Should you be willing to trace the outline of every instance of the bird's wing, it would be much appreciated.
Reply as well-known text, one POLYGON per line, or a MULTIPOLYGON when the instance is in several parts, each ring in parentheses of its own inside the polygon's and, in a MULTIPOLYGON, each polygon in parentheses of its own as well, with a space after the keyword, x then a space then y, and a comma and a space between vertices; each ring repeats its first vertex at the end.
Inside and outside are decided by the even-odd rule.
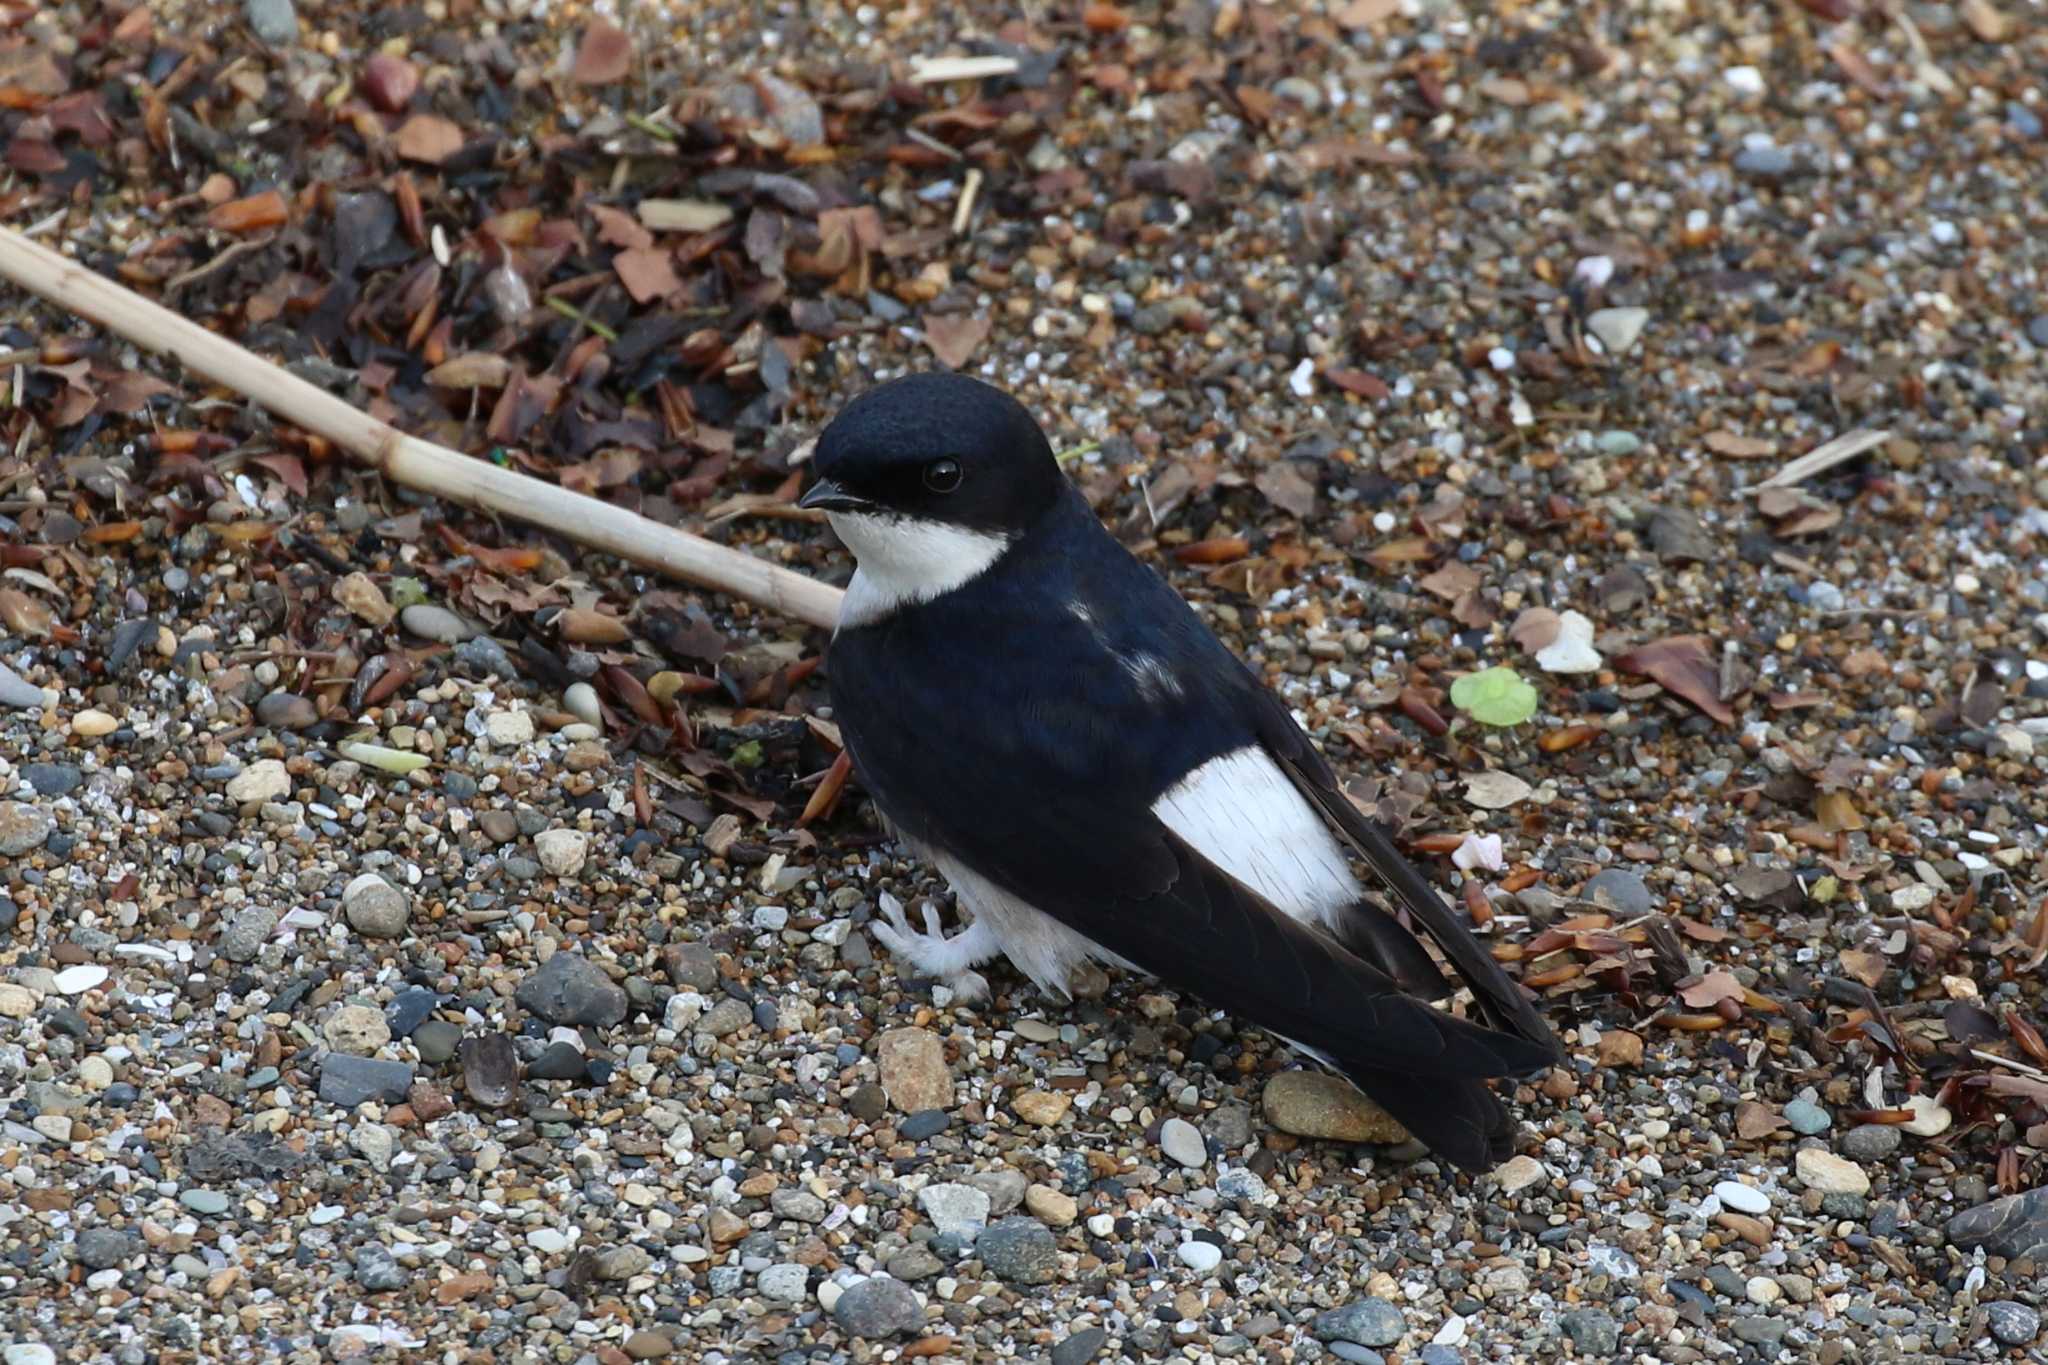
MULTIPOLYGON (((1484 1088, 1455 1082, 1527 1072, 1550 1060, 1549 1046, 1437 1010, 1343 944, 1289 916, 1224 872, 1166 826, 1131 779, 1128 755, 1173 742, 1164 730, 1187 721, 1119 668, 1070 668, 1056 687, 1014 652, 980 668, 977 651, 951 651, 958 668, 948 676, 911 664, 940 650, 939 640, 918 638, 919 619, 906 616, 867 630, 841 632, 829 661, 836 716, 863 780, 891 821, 913 840, 943 850, 1012 894, 1136 965, 1311 1050, 1359 1081, 1421 1137, 1462 1164, 1479 1165, 1500 1155, 1505 1118, 1484 1088)), ((1085 643, 1035 641, 1034 653, 1085 661, 1085 643)))
MULTIPOLYGON (((1261 689, 1257 701, 1260 713, 1256 724, 1260 743, 1338 835, 1364 861, 1412 921, 1434 942, 1470 989, 1481 1014, 1495 1026, 1547 1048, 1546 1062, 1562 1058, 1555 1036, 1526 993, 1506 973, 1421 874, 1395 847, 1388 829, 1356 807, 1342 791, 1328 762, 1274 696, 1261 689)), ((1377 908, 1360 904, 1345 925, 1359 947, 1409 987, 1435 1000, 1449 993, 1448 986, 1409 931, 1377 908)))

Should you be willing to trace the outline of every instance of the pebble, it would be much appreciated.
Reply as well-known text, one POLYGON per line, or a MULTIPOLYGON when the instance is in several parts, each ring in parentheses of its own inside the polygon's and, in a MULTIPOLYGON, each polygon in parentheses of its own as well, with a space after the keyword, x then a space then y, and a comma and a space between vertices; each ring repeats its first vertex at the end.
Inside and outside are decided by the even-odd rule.
POLYGON ((602 708, 595 689, 587 682, 578 682, 571 685, 563 691, 563 701, 566 708, 582 722, 601 729, 603 720, 602 708))
MULTIPOLYGON (((1953 1246, 1967 1251, 1981 1247, 1988 1253, 2012 1259, 2048 1257, 2048 1188, 2037 1188, 1976 1205, 1950 1217, 1945 1226, 1946 1239, 1953 1246)), ((1977 1197, 1982 1198, 1981 1186, 1977 1197)))
POLYGON ((1882 1160, 1897 1151, 1902 1141, 1899 1128, 1893 1125, 1865 1124, 1849 1130, 1840 1137, 1840 1146, 1844 1155, 1858 1162, 1882 1160))
POLYGON ((1494 1171, 1494 1177, 1501 1194, 1512 1195, 1545 1178, 1547 1173, 1540 1162, 1527 1154, 1517 1154, 1494 1171))
POLYGON ((77 1238, 76 1249, 79 1261, 92 1270, 110 1269, 120 1265, 135 1252, 136 1241, 131 1234, 114 1228, 94 1227, 80 1231, 77 1238))
POLYGON ((69 728, 72 734, 85 738, 97 738, 107 736, 120 726, 115 717, 105 711, 96 709, 87 709, 79 712, 72 718, 69 728))
POLYGON ((885 1275, 876 1275, 857 1282, 844 1290, 829 1310, 840 1329, 856 1339, 872 1339, 915 1334, 924 1324, 924 1311, 912 1289, 901 1281, 885 1275))
POLYGON ((1600 342, 1608 355, 1619 357, 1633 348, 1650 319, 1649 310, 1639 307, 1616 307, 1599 309, 1587 316, 1585 326, 1600 342))
POLYGON ((52 797, 67 795, 83 783, 83 771, 75 765, 36 762, 23 765, 19 773, 39 796, 52 797))
POLYGON ((1053 1227, 1061 1228, 1071 1225, 1078 1215, 1078 1203, 1073 1197, 1042 1183, 1033 1183, 1027 1186, 1023 1199, 1023 1205, 1030 1214, 1053 1227))
POLYGON ((509 1104, 516 1092, 518 1081, 518 1061, 512 1038, 500 1032, 461 1039, 459 1050, 465 1091, 480 1104, 495 1108, 509 1104))
POLYGON ((550 874, 559 877, 573 877, 582 871, 588 855, 590 837, 581 831, 566 829, 552 829, 543 831, 534 837, 536 855, 542 868, 550 874))
POLYGON ((330 1053, 321 1063, 319 1094, 322 1101, 348 1108, 373 1100, 397 1103, 405 1099, 413 1078, 413 1068, 403 1063, 341 1053, 330 1053))
POLYGON ((296 42, 299 26, 292 0, 244 0, 243 9, 251 29, 260 40, 271 48, 283 48, 296 42))
POLYGON ((1047 1283, 1053 1278, 1058 1262, 1058 1245, 1052 1234, 1042 1223, 1028 1216, 1016 1216, 995 1222, 982 1230, 975 1242, 975 1251, 990 1274, 1008 1283, 1034 1285, 1047 1283))
POLYGON ((1608 868, 1594 875, 1580 888, 1579 897, 1608 910, 1632 917, 1648 914, 1654 906, 1654 898, 1640 875, 1624 868, 1608 868))
POLYGON ((343 892, 344 911, 350 925, 368 938, 397 938, 404 935, 409 925, 410 904, 406 894, 376 873, 363 873, 349 882, 343 892))
POLYGON ((1162 1152, 1183 1167, 1195 1169, 1206 1165, 1208 1157, 1206 1144, 1201 1134, 1193 1125, 1178 1117, 1170 1117, 1162 1124, 1159 1139, 1162 1152))
POLYGON ((53 984, 56 992, 63 995, 76 996, 98 988, 109 979, 110 974, 107 968, 94 964, 81 964, 66 968, 56 973, 53 984))
POLYGON ((491 712, 485 719, 485 734, 492 744, 501 747, 515 747, 529 743, 535 738, 536 728, 532 714, 524 710, 499 710, 491 712))
POLYGON ((1053 1347, 1049 1357, 1049 1365, 1091 1365, 1109 1339, 1107 1330, 1098 1326, 1075 1331, 1053 1347))
POLYGON ((1278 1073, 1268 1080, 1262 1093, 1262 1109, 1269 1124, 1295 1136, 1354 1143, 1399 1144, 1409 1140, 1409 1135, 1394 1119, 1344 1079, 1321 1071, 1295 1070, 1278 1073))
POLYGON ((629 1006, 625 992, 604 971, 578 953, 560 949, 535 972, 522 981, 514 994, 519 1007, 553 1024, 607 1027, 623 1022, 629 1006))
POLYGON ((243 805, 278 800, 289 795, 292 789, 292 781, 284 763, 275 759, 262 759, 246 767, 227 782, 226 793, 229 799, 243 805))
POLYGON ((24 710, 41 710, 50 700, 43 689, 28 682, 5 663, 0 663, 0 707, 24 710))
POLYGON ((249 906, 235 912, 224 927, 219 940, 219 949, 222 955, 235 962, 248 962, 254 960, 276 929, 279 920, 276 912, 264 906, 249 906))
POLYGON ((1368 1297, 1317 1315, 1311 1328, 1317 1339, 1326 1342, 1342 1341, 1371 1348, 1395 1345, 1405 1335, 1407 1328, 1400 1308, 1380 1297, 1368 1297))
POLYGON ((1072 1103, 1071 1095, 1059 1091, 1031 1090, 1018 1094, 1012 1102, 1012 1110, 1026 1122, 1042 1127, 1055 1127, 1068 1112, 1072 1103))
POLYGON ((461 1029, 454 1024, 438 1020, 429 1020, 419 1025, 409 1036, 394 1028, 394 1033, 409 1037, 422 1060, 432 1064, 444 1063, 454 1056, 461 1039, 461 1029))
POLYGON ((1771 1207, 1771 1200, 1765 1192, 1753 1186, 1735 1180, 1725 1180, 1713 1186, 1713 1192, 1723 1207, 1748 1215, 1761 1215, 1767 1213, 1771 1207))
POLYGON ((39 807, 20 802, 0 801, 0 857, 20 857, 41 847, 55 830, 55 820, 39 807))
POLYGON ((772 1301, 791 1303, 801 1302, 808 1297, 808 1267, 795 1263, 784 1263, 771 1266, 759 1272, 757 1286, 762 1296, 772 1301))
POLYGON ((1818 1148, 1801 1148, 1797 1154, 1795 1164, 1796 1174, 1803 1185, 1822 1194, 1867 1195, 1870 1189, 1870 1180, 1866 1173, 1854 1163, 1818 1148))
POLYGON ((2033 317, 2027 324, 2027 333, 2029 340, 2039 347, 2048 348, 2048 312, 2033 317))
POLYGON ((354 1257, 354 1277, 359 1285, 372 1292, 389 1292, 404 1288, 411 1278, 411 1273, 400 1265, 388 1247, 372 1242, 358 1249, 354 1257))
POLYGON ((1620 1328, 1615 1318, 1605 1311, 1597 1308, 1577 1308, 1564 1313, 1559 1319, 1560 1327, 1579 1353, 1588 1357, 1602 1358, 1615 1356, 1620 1348, 1620 1328))
POLYGON ((325 1023, 322 1033, 329 1046, 339 1052, 365 1056, 372 1056, 391 1039, 391 1030, 382 1010, 362 1005, 346 1005, 335 1011, 325 1023))
POLYGON ((1931 1095, 1921 1094, 1908 1097, 1903 1106, 1912 1111, 1915 1117, 1898 1126, 1906 1133, 1923 1138, 1938 1136, 1950 1128, 1954 1116, 1931 1095))
POLYGON ((27 1019, 34 1013, 37 1001, 35 994, 25 987, 14 983, 0 983, 0 1017, 27 1019))
POLYGON ((308 728, 319 720, 317 707, 309 698, 286 692, 273 692, 260 699, 255 709, 256 718, 259 724, 270 728, 296 730, 308 728))
POLYGON ((569 1041, 557 1041, 550 1044, 526 1069, 529 1079, 573 1081, 584 1079, 587 1065, 584 1053, 569 1041))
POLYGON ((482 633, 480 629, 453 611, 432 604, 416 603, 403 609, 399 614, 399 621, 404 630, 420 638, 452 645, 464 642, 482 633))
POLYGON ((990 1216, 992 1201, 986 1192, 969 1185, 958 1183, 940 1183, 926 1186, 919 1194, 919 1204, 937 1233, 952 1233, 972 1238, 983 1230, 990 1216))
POLYGON ((936 1034, 919 1027, 899 1027, 882 1032, 875 1041, 874 1049, 881 1085, 891 1104, 903 1113, 950 1109, 954 1098, 954 1082, 944 1054, 944 1046, 936 1034))
POLYGON ((1813 1136, 1825 1131, 1831 1126, 1831 1116, 1825 1108, 1802 1098, 1796 1098, 1785 1105, 1783 1115, 1789 1126, 1802 1136, 1813 1136))
POLYGON ((180 1192, 179 1202, 190 1211, 205 1216, 217 1216, 226 1212, 230 1205, 230 1198, 222 1192, 203 1188, 189 1188, 180 1192))
POLYGON ((2004 1345, 2017 1347, 2029 1345, 2040 1335, 2041 1321, 2039 1313, 2027 1304, 2011 1300, 1996 1300, 1984 1304, 1987 1326, 1991 1336, 2004 1345))
POLYGON ((1205 1275, 1215 1270, 1222 1261, 1222 1249, 1216 1245, 1204 1240, 1190 1240, 1179 1244, 1176 1254, 1183 1263, 1198 1274, 1205 1275))
POLYGON ((649 1360, 662 1359, 673 1352, 673 1344, 671 1338, 659 1332, 645 1329, 631 1333, 621 1344, 621 1348, 630 1359, 637 1360, 649 1360))

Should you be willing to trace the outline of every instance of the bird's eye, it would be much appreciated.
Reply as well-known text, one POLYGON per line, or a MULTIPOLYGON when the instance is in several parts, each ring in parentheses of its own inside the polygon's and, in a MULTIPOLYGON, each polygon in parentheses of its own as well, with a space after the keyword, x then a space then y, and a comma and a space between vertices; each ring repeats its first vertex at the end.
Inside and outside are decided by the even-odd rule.
POLYGON ((941 494, 950 493, 958 487, 962 478, 961 467, 955 459, 942 458, 926 465, 923 471, 923 482, 930 491, 941 494))

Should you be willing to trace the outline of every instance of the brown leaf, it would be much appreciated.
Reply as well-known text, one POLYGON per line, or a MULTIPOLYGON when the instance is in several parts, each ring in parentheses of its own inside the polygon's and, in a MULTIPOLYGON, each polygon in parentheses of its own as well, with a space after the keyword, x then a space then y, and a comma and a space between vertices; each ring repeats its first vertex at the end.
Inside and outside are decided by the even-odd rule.
POLYGON ((1825 373, 1835 367, 1843 356, 1843 346, 1838 340, 1823 339, 1810 347, 1786 367, 1787 371, 1796 377, 1813 378, 1825 373))
POLYGON ((395 137, 395 147, 401 158, 429 165, 440 165, 461 150, 465 140, 461 128, 449 119, 437 115, 423 113, 412 116, 399 128, 395 137))
POLYGON ((1707 973, 1695 982, 1680 988, 1678 994, 1685 1004, 1694 1009, 1711 1009, 1725 999, 1742 999, 1743 987, 1729 970, 1717 968, 1707 973))
POLYGON ((618 247, 630 249, 646 249, 654 244, 654 235, 633 216, 620 209, 605 205, 592 205, 589 209, 599 226, 598 237, 601 242, 618 247))
POLYGON ((1173 557, 1182 564, 1201 565, 1227 564, 1244 558, 1250 551, 1249 541, 1241 537, 1220 537, 1186 544, 1173 551, 1173 557))
POLYGON ((1356 396, 1376 401, 1386 400, 1392 396, 1392 388, 1378 377, 1367 372, 1345 367, 1336 367, 1324 371, 1321 377, 1336 387, 1356 396))
POLYGON ((591 22, 584 30, 578 45, 571 74, 574 81, 584 85, 603 85, 617 82, 629 75, 633 54, 632 40, 626 32, 608 21, 598 19, 591 22))
POLYGON ((1717 430, 1704 437, 1704 444, 1713 452, 1728 458, 1740 459, 1767 458, 1776 454, 1777 448, 1774 443, 1724 430, 1717 430))
POLYGON ((613 259, 614 270, 635 302, 645 304, 671 295, 682 287, 674 270, 671 252, 651 247, 620 251, 613 259))
POLYGON ((1428 537, 1410 536, 1398 538, 1375 547, 1364 556, 1365 560, 1376 568, 1391 572, 1401 566, 1425 561, 1437 557, 1438 549, 1428 537))
POLYGON ((564 488, 586 493, 627 482, 638 476, 642 466, 641 453, 623 446, 604 451, 592 459, 580 464, 561 467, 557 472, 558 481, 564 488))
POLYGON ((1858 811, 1849 792, 1841 790, 1821 792, 1816 801, 1816 817, 1823 830, 1830 834, 1864 829, 1867 824, 1858 811))
POLYGON ((463 389, 470 388, 499 388, 505 384, 511 373, 511 363, 505 356, 494 353, 470 352, 454 356, 427 371, 424 377, 428 384, 438 387, 463 389))
POLYGON ((207 225, 214 230, 240 234, 262 231, 282 226, 289 218, 286 202, 280 191, 272 190, 260 194, 230 201, 211 210, 207 216, 207 225))
POLYGON ((1316 486, 1314 480, 1305 473, 1297 461, 1282 459, 1261 468, 1254 481, 1256 488, 1269 502, 1295 517, 1305 519, 1313 512, 1316 500, 1316 486))
POLYGON ((19 589, 0 586, 0 627, 4 627, 9 634, 34 638, 43 638, 49 635, 55 615, 47 604, 19 589))
POLYGON ((1876 988, 1882 980, 1888 967, 1884 957, 1877 952, 1860 949, 1851 949, 1840 952, 1840 964, 1848 974, 1868 987, 1876 988))
POLYGON ((174 387, 150 375, 137 371, 123 370, 108 381, 99 401, 98 410, 104 413, 127 413, 142 409, 150 398, 177 392, 174 387))
POLYGON ((1700 636, 1678 636, 1656 641, 1612 657, 1614 665, 1623 671, 1645 675, 1722 724, 1733 724, 1736 715, 1719 697, 1719 667, 1706 641, 1700 636))
POLYGON ((303 497, 308 493, 308 480, 301 460, 296 456, 280 453, 252 457, 251 462, 276 475, 292 495, 303 497))
POLYGON ((1779 1113, 1773 1106, 1754 1100, 1748 1100, 1737 1104, 1736 1119, 1738 1136, 1745 1140, 1756 1140, 1779 1130, 1784 1125, 1779 1113))
POLYGON ((33 108, 43 98, 61 96, 69 91, 70 83, 64 69, 49 51, 31 41, 26 46, 13 46, 0 52, 0 94, 9 97, 4 101, 8 107, 33 108))
POLYGON ((1509 629, 1509 635, 1526 652, 1537 653, 1554 643, 1561 630, 1562 618, 1556 611, 1543 607, 1531 607, 1522 611, 1509 629))
POLYGON ((1418 586, 1448 601, 1455 601, 1466 593, 1476 590, 1481 584, 1481 575, 1467 564, 1457 561, 1452 561, 1418 581, 1418 586))
POLYGON ((991 331, 991 320, 987 315, 962 313, 928 316, 925 320, 925 331, 927 343, 939 361, 950 369, 957 369, 966 364, 991 331))

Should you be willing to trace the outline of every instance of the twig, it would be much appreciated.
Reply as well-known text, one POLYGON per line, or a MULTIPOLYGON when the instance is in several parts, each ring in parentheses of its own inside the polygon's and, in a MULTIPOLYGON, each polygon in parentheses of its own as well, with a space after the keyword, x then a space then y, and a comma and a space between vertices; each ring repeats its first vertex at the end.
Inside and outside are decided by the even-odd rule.
POLYGON ((837 619, 841 590, 742 552, 641 517, 630 511, 400 432, 251 352, 10 229, 0 228, 0 277, 156 353, 174 356, 190 371, 249 398, 291 423, 327 439, 360 463, 398 483, 438 497, 556 531, 578 543, 728 594, 809 624, 829 627, 837 619))
POLYGON ((547 298, 546 305, 553 311, 581 325, 608 342, 616 343, 619 338, 617 332, 607 325, 591 317, 564 298, 556 296, 547 298))
POLYGON ((957 203, 951 226, 952 235, 963 235, 967 230, 984 177, 982 170, 977 167, 968 169, 964 181, 963 188, 957 203))
POLYGON ((1971 1048, 1971 1055, 1981 1060, 2014 1070, 2040 1080, 2048 1081, 2048 1072, 2023 1062, 1981 1049, 1971 1048))
POLYGON ((174 276, 164 284, 164 291, 168 296, 220 270, 242 256, 269 246, 275 239, 275 234, 267 234, 262 237, 244 240, 230 245, 214 256, 210 261, 174 276))
POLYGON ((1891 433, 1886 429, 1860 429, 1840 435, 1788 463, 1775 474, 1743 491, 1746 495, 1755 496, 1767 490, 1792 486, 1858 456, 1890 439, 1891 433))

